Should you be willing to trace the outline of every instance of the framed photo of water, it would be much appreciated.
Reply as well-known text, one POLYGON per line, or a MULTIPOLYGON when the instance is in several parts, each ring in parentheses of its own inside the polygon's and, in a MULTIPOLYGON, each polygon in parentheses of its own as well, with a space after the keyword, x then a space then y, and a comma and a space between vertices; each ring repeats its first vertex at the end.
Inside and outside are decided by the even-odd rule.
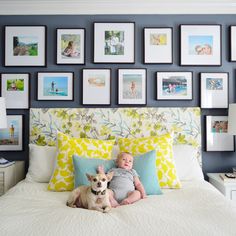
POLYGON ((74 77, 74 73, 72 72, 38 72, 37 75, 37 80, 38 78, 37 85, 37 100, 59 100, 64 101, 69 100, 73 100, 73 91, 74 77))
POLYGON ((39 66, 43 67, 46 66, 46 26, 5 26, 5 57, 4 66, 25 66, 29 67, 34 66, 39 66))
POLYGON ((193 73, 191 72, 157 72, 156 79, 157 77, 157 100, 192 100, 192 81, 193 73))

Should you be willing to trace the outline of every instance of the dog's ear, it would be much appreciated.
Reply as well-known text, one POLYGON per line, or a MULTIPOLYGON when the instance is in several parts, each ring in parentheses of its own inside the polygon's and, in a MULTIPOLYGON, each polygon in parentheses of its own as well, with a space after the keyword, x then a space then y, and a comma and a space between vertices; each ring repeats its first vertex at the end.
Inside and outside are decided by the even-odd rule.
POLYGON ((90 183, 93 179, 93 176, 86 173, 86 175, 89 182, 90 180, 90 183))
POLYGON ((114 173, 115 172, 108 172, 110 173, 106 174, 108 181, 109 183, 113 177, 114 173))

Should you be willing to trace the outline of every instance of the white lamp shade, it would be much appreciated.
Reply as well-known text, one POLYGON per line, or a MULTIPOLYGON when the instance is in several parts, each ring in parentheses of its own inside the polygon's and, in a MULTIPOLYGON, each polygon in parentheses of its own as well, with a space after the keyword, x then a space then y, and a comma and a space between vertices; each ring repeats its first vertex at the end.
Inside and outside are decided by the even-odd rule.
POLYGON ((7 128, 7 120, 6 111, 6 107, 5 98, 1 97, 0 98, 0 129, 3 128, 1 129, 7 128))
POLYGON ((228 133, 234 135, 236 135, 236 104, 229 104, 228 117, 228 133))

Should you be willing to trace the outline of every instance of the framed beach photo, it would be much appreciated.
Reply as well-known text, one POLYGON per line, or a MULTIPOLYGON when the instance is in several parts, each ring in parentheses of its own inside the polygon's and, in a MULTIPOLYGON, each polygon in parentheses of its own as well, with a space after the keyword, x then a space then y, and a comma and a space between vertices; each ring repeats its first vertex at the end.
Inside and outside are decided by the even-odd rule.
POLYGON ((229 42, 230 48, 230 60, 231 62, 235 62, 236 60, 236 25, 231 25, 230 28, 230 44, 229 42))
POLYGON ((46 66, 46 26, 5 26, 5 66, 26 66, 28 67, 33 66, 46 66))
POLYGON ((225 72, 219 72, 221 73, 215 72, 210 72, 206 73, 200 73, 201 87, 201 108, 228 108, 228 102, 229 92, 228 83, 229 77, 229 73, 225 72))
POLYGON ((169 27, 165 28, 164 27, 162 28, 158 27, 156 28, 144 28, 144 63, 147 64, 172 64, 173 62, 173 29, 169 27))
POLYGON ((157 100, 192 100, 192 81, 193 73, 191 72, 157 72, 156 76, 157 80, 157 100))
POLYGON ((85 29, 81 28, 77 28, 79 29, 57 29, 57 64, 85 64, 85 29))
POLYGON ((180 25, 180 65, 185 66, 221 66, 222 56, 222 48, 221 46, 222 42, 221 33, 222 29, 221 25, 180 25))
POLYGON ((37 93, 37 100, 73 100, 73 91, 74 77, 74 73, 72 72, 38 72, 37 75, 38 81, 37 86, 38 84, 37 93))
POLYGON ((121 23, 117 22, 115 23, 111 23, 95 22, 94 25, 94 63, 135 63, 135 23, 133 22, 121 23))
POLYGON ((234 136, 229 134, 228 133, 228 116, 206 116, 206 151, 235 151, 235 147, 234 136))
POLYGON ((146 81, 147 72, 146 69, 118 69, 118 104, 137 105, 146 105, 146 92, 147 88, 146 81))
POLYGON ((21 115, 7 115, 7 128, 5 129, 0 129, 0 151, 19 151, 23 150, 23 116, 21 115))
POLYGON ((111 69, 83 69, 83 105, 110 105, 111 103, 111 69))
POLYGON ((29 73, 2 73, 1 76, 1 96, 6 98, 6 108, 9 109, 28 109, 29 107, 29 77, 30 77, 29 73))

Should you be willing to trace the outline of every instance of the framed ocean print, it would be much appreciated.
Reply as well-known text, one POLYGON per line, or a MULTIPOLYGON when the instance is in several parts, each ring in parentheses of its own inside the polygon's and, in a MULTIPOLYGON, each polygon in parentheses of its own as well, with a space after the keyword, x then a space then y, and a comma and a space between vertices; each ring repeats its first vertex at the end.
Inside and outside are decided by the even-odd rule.
POLYGON ((235 147, 234 136, 229 134, 228 133, 228 116, 206 116, 206 151, 235 151, 235 147))
POLYGON ((83 105, 110 105, 111 103, 111 69, 83 69, 83 105))
POLYGON ((201 108, 228 108, 228 102, 229 92, 228 83, 229 77, 229 73, 225 72, 209 72, 207 73, 200 73, 201 87, 201 108))
POLYGON ((63 101, 69 100, 73 100, 73 91, 74 77, 74 73, 72 72, 38 72, 37 75, 38 82, 37 85, 37 100, 65 100, 63 101))
POLYGON ((57 64, 85 64, 85 29, 81 28, 77 28, 79 29, 57 29, 57 64))
POLYGON ((147 94, 146 89, 147 91, 146 79, 147 73, 146 69, 142 69, 136 68, 138 69, 118 69, 118 104, 137 105, 146 105, 146 98, 147 94))
POLYGON ((3 73, 0 75, 1 77, 1 96, 5 97, 6 99, 6 108, 9 109, 28 109, 29 107, 29 80, 30 76, 29 73, 3 73))
POLYGON ((46 66, 46 26, 5 26, 5 66, 25 66, 29 67, 34 66, 46 66))
POLYGON ((221 66, 222 56, 222 35, 221 37, 222 25, 180 25, 180 65, 185 66, 221 66))
POLYGON ((236 60, 236 25, 231 25, 230 28, 230 43, 229 41, 230 49, 230 60, 231 62, 235 62, 236 60))
POLYGON ((192 100, 192 81, 193 73, 191 72, 157 72, 156 76, 157 80, 157 100, 192 100))
POLYGON ((147 64, 172 64, 173 62, 173 29, 169 27, 163 28, 157 27, 155 28, 144 28, 144 63, 147 64))
POLYGON ((7 115, 7 128, 5 129, 0 129, 0 151, 19 151, 23 150, 23 115, 7 115))
POLYGON ((117 22, 113 23, 95 22, 94 25, 94 63, 135 63, 135 22, 117 22))

